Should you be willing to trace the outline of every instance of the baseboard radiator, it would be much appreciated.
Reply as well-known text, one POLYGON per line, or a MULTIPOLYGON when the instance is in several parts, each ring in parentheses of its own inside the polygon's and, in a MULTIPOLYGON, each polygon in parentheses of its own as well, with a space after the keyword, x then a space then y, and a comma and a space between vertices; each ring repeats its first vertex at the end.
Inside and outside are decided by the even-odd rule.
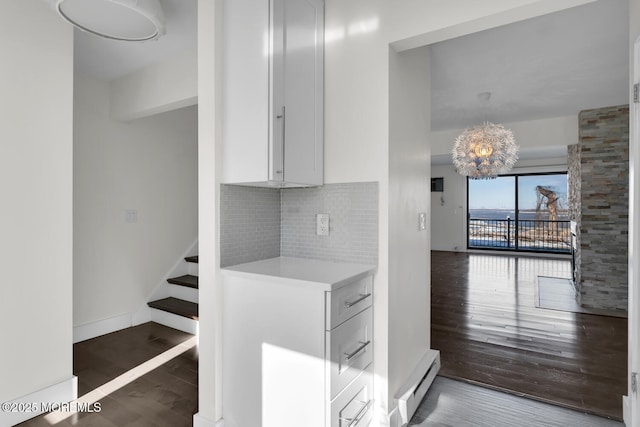
POLYGON ((423 357, 407 381, 396 395, 395 398, 400 417, 401 426, 407 425, 433 382, 440 368, 440 355, 438 350, 428 350, 423 357))

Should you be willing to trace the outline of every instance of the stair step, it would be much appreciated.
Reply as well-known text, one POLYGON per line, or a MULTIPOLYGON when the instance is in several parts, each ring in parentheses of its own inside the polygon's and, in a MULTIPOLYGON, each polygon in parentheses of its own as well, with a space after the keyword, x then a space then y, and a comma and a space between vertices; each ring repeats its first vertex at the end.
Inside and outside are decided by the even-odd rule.
POLYGON ((149 307, 164 311, 178 315, 195 320, 198 320, 198 304, 191 302, 171 297, 153 301, 147 303, 149 307))
POLYGON ((198 289, 198 276, 190 275, 185 275, 173 278, 167 279, 168 282, 172 284, 189 287, 191 288, 198 289))
POLYGON ((199 262, 198 257, 198 255, 194 256, 190 256, 185 258, 185 261, 191 263, 197 263, 199 262))

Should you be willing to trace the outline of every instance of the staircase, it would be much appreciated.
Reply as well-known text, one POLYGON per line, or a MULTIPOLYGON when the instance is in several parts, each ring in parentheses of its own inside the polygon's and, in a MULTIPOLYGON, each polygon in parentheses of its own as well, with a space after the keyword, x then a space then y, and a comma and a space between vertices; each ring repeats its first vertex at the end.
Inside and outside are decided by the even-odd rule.
POLYGON ((158 323, 193 334, 197 334, 198 326, 198 256, 184 257, 184 265, 179 269, 188 273, 179 276, 167 279, 167 284, 162 289, 155 293, 156 299, 147 303, 151 313, 151 320, 158 323))

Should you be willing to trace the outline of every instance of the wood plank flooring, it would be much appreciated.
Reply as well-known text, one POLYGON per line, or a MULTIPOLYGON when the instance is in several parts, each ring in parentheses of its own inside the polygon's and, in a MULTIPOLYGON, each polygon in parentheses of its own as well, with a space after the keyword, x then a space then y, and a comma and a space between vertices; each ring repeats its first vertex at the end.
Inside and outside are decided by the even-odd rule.
POLYGON ((570 261, 561 259, 543 259, 523 256, 471 254, 433 251, 432 256, 432 348, 441 350, 442 368, 439 375, 483 385, 618 420, 622 420, 622 395, 626 395, 627 361, 627 319, 535 308, 535 281, 537 276, 570 277, 570 261))
POLYGON ((624 427, 624 423, 541 402, 441 377, 437 377, 408 427, 565 427, 624 427))
POLYGON ((173 297, 170 297, 146 303, 149 307, 175 314, 194 320, 199 320, 199 305, 190 301, 183 300, 173 297))
MULTIPOLYGON (((198 362, 197 349, 193 348, 159 366, 153 370, 105 397, 99 401, 102 407, 100 412, 77 414, 57 424, 56 427, 79 426, 91 427, 160 426, 173 427, 192 426, 193 414, 197 412, 198 374, 198 362)), ((151 359, 189 339, 192 335, 151 322, 78 343, 74 345, 74 373, 78 378, 78 395, 82 396, 151 359)), ((19 425, 23 427, 52 427, 42 415, 19 425)))

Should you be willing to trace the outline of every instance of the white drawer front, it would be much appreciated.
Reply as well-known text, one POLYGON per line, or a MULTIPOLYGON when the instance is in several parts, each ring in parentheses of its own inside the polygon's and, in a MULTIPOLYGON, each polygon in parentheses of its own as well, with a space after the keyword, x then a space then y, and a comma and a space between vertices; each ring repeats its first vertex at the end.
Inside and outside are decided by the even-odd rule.
POLYGON ((326 293, 326 297, 327 321, 326 330, 330 330, 344 322, 364 309, 372 305, 372 298, 373 276, 368 276, 364 278, 342 287, 334 291, 326 293))
POLYGON ((327 337, 326 356, 330 381, 330 398, 332 399, 373 361, 373 336, 372 325, 373 321, 372 308, 368 308, 331 331, 326 332, 327 337))
POLYGON ((373 394, 373 377, 369 371, 365 371, 346 389, 335 398, 332 402, 330 411, 331 427, 365 427, 369 425, 372 419, 374 407, 373 394))

